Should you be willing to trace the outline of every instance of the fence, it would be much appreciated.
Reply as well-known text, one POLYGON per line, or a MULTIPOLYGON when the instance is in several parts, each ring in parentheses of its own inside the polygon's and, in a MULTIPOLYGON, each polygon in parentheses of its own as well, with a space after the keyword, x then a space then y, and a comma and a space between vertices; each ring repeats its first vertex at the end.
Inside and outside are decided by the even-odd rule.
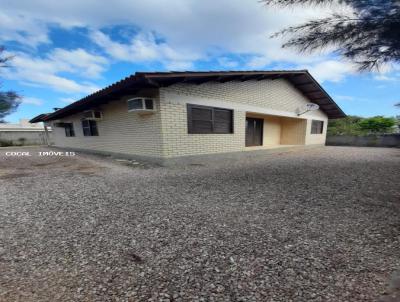
POLYGON ((50 132, 47 134, 49 135, 47 138, 45 131, 0 131, 0 146, 13 146, 36 145, 44 145, 51 144, 52 140, 52 133, 50 132))
POLYGON ((332 136, 328 136, 326 141, 326 145, 337 146, 351 146, 374 147, 395 147, 400 148, 400 133, 394 134, 384 134, 376 135, 354 136, 342 135, 332 136))

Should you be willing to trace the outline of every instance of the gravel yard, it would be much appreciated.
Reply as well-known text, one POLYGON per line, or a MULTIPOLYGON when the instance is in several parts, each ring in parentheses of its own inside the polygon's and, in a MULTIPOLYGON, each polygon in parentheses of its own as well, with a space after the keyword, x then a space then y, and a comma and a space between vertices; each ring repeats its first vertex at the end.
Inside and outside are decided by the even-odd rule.
POLYGON ((38 157, 37 152, 46 148, 0 149, 0 301, 133 301, 336 301, 399 301, 400 275, 395 273, 400 267, 400 149, 332 147, 304 150, 265 152, 254 156, 246 152, 239 160, 229 159, 212 163, 170 168, 132 165, 106 158, 80 154, 73 157, 38 157), (30 151, 31 157, 5 157, 5 151, 30 151))

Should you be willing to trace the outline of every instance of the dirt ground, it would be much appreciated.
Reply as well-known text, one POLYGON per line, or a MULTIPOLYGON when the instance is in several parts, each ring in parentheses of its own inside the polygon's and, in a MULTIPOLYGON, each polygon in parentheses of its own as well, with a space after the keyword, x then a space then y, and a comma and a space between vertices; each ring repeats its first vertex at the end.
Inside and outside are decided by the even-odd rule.
POLYGON ((313 149, 285 152, 259 153, 255 156, 248 152, 234 159, 222 158, 216 162, 165 168, 82 154, 74 156, 39 156, 38 151, 50 151, 44 148, 1 148, 0 156, 0 301, 286 301, 400 301, 400 191, 399 187, 400 165, 400 150, 379 148, 322 147, 313 149), (10 151, 30 152, 30 156, 5 156, 10 151))

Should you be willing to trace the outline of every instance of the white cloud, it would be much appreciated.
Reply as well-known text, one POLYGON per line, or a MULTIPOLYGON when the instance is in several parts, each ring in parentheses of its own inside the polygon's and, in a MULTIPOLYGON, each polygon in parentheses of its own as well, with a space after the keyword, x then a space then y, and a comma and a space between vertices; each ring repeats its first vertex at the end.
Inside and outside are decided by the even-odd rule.
POLYGON ((68 71, 72 73, 78 73, 82 74, 88 78, 99 77, 105 69, 105 67, 108 63, 107 59, 101 56, 88 53, 88 52, 83 49, 79 48, 74 50, 68 50, 57 48, 52 51, 49 56, 50 60, 58 65, 61 70, 68 71))
POLYGON ((94 43, 103 48, 104 51, 113 58, 121 61, 136 62, 147 62, 154 61, 163 63, 167 68, 178 69, 186 69, 192 67, 192 61, 199 59, 201 57, 193 52, 178 51, 172 48, 166 42, 157 42, 153 33, 140 33, 130 39, 130 43, 122 43, 116 42, 99 30, 91 32, 90 37, 94 43))
MULTIPOLYGON (((138 63, 161 63, 167 69, 191 69, 196 61, 217 58, 219 65, 214 68, 267 68, 271 63, 286 62, 295 67, 306 65, 311 66, 320 74, 319 66, 329 50, 324 53, 310 55, 298 54, 295 50, 281 49, 281 39, 268 39, 271 34, 288 26, 301 23, 312 18, 321 18, 335 11, 349 12, 348 8, 335 5, 323 7, 300 7, 296 9, 282 9, 266 7, 257 1, 229 0, 219 0, 217 6, 214 0, 176 0, 172 1, 152 0, 143 1, 137 0, 114 0, 111 9, 109 5, 99 5, 97 0, 76 0, 62 1, 42 0, 32 1, 26 0, 12 1, 0 0, 3 14, 13 16, 2 30, 0 25, 0 35, 6 40, 16 40, 23 44, 24 37, 28 37, 27 44, 34 45, 48 42, 48 27, 57 25, 67 29, 78 26, 91 29, 90 38, 115 60, 138 63), (105 34, 101 30, 114 25, 123 25, 141 29, 136 35, 127 38, 123 43, 105 34), (235 62, 223 59, 229 53, 237 55, 244 55, 250 59, 242 67, 235 62), (13 32, 13 23, 18 24, 13 32)), ((73 58, 66 62, 70 68, 86 74, 86 76, 97 75, 102 72, 105 65, 100 61, 88 60, 83 53, 70 54, 73 58), (74 64, 76 57, 78 62, 84 61, 92 69, 74 64)), ((327 72, 322 79, 336 81, 346 75, 347 69, 342 72, 336 70, 331 78, 327 72)))
POLYGON ((43 100, 33 97, 23 97, 21 100, 22 103, 25 104, 40 106, 44 104, 43 100))
POLYGON ((46 43, 50 43, 50 40, 48 36, 48 29, 45 23, 41 20, 37 20, 29 16, 25 16, 18 13, 12 14, 7 14, 3 9, 0 13, 0 42, 11 41, 15 41, 28 46, 35 47, 40 44, 46 43))
POLYGON ((386 64, 382 64, 379 68, 379 69, 373 71, 373 76, 374 80, 375 80, 388 83, 393 82, 399 82, 400 80, 400 73, 398 72, 400 69, 400 64, 394 63, 388 63, 386 64))
POLYGON ((347 62, 330 60, 326 60, 309 66, 304 67, 309 70, 312 75, 321 83, 328 80, 334 82, 338 82, 344 79, 346 75, 354 74, 357 72, 357 68, 352 64, 347 62))
POLYGON ((44 58, 33 57, 21 52, 15 53, 6 52, 6 55, 12 55, 13 59, 11 63, 12 67, 4 71, 4 76, 9 79, 17 80, 26 84, 35 86, 44 87, 63 92, 70 93, 91 93, 99 89, 94 83, 79 81, 70 79, 65 76, 61 76, 60 73, 68 72, 78 77, 98 77, 100 72, 104 70, 105 59, 99 56, 89 54, 85 50, 79 49, 69 51, 61 49, 55 49, 44 58))

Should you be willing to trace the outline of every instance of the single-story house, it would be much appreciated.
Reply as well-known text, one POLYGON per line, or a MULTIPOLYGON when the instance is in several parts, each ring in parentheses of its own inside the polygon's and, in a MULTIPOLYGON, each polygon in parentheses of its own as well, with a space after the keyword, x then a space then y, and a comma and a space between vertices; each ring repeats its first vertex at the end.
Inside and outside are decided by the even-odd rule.
POLYGON ((139 157, 160 160, 185 156, 243 151, 289 145, 325 145, 328 119, 345 117, 344 113, 306 69, 295 71, 243 71, 203 72, 139 72, 52 113, 35 117, 31 122, 44 122, 52 127, 54 135, 54 145, 60 147, 139 157))
POLYGON ((28 119, 20 119, 19 123, 0 123, 0 146, 11 146, 15 145, 19 146, 26 145, 47 145, 51 144, 52 135, 51 128, 45 127, 42 123, 38 124, 34 124, 30 123, 28 119))

